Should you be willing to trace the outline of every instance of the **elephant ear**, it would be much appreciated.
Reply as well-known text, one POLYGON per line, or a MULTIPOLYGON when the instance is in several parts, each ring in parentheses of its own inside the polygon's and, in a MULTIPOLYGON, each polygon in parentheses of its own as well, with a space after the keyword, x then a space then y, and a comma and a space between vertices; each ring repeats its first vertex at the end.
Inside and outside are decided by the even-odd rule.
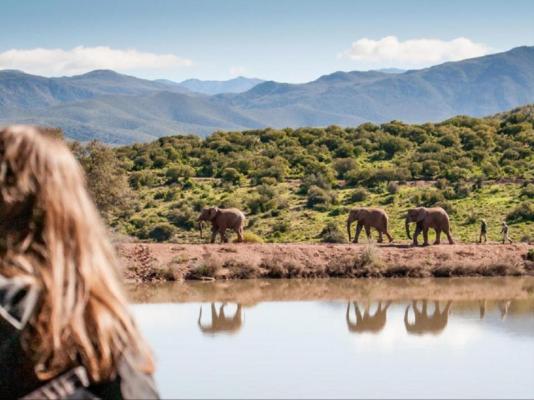
POLYGON ((211 207, 209 211, 209 219, 212 220, 214 219, 219 211, 220 210, 216 207, 211 207))
POLYGON ((421 222, 426 218, 427 214, 427 210, 424 208, 420 208, 418 211, 416 220, 417 222, 421 222))

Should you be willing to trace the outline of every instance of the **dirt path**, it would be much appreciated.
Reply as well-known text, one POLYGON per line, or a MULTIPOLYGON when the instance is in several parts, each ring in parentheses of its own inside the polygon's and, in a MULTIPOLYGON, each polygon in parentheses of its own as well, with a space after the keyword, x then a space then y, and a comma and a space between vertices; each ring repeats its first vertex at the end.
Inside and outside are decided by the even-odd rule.
POLYGON ((125 274, 128 279, 139 281, 195 279, 299 278, 345 277, 350 278, 401 277, 494 276, 519 275, 534 275, 534 262, 527 260, 527 252, 534 246, 526 244, 512 244, 508 245, 492 244, 483 245, 469 244, 445 245, 425 247, 413 247, 406 245, 343 245, 321 244, 219 244, 210 245, 124 243, 118 245, 118 251, 125 267, 125 274))

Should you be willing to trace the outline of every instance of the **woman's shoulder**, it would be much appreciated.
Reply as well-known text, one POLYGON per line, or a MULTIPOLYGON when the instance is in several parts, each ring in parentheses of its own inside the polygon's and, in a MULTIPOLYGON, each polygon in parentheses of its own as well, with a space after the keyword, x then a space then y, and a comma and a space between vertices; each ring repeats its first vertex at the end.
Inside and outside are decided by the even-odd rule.
POLYGON ((17 330, 21 330, 25 326, 35 310, 37 306, 39 297, 39 289, 32 280, 26 277, 6 277, 0 273, 0 317, 3 321, 8 323, 11 327, 17 330))
POLYGON ((119 362, 117 370, 117 378, 111 382, 95 385, 89 388, 97 397, 105 399, 110 398, 119 399, 159 399, 159 395, 152 375, 142 372, 136 367, 137 362, 131 354, 127 352, 123 356, 119 362))

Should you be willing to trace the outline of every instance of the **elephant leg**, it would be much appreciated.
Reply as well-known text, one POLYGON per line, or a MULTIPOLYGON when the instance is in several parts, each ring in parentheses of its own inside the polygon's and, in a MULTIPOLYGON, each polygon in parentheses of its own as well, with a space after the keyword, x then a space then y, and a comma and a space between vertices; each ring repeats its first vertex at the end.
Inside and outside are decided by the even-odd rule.
POLYGON ((428 229, 427 227, 423 227, 422 232, 423 230, 423 235, 424 241, 423 246, 427 246, 429 245, 428 240, 428 229))
POLYGON ((210 243, 215 243, 216 236, 217 234, 217 230, 213 229, 212 228, 211 240, 210 238, 210 243))
POLYGON ((378 233, 379 231, 378 243, 383 243, 383 234, 379 229, 378 233))
POLYGON ((353 242, 358 244, 359 236, 363 227, 363 225, 362 224, 358 222, 356 229, 354 241, 353 242))
POLYGON ((238 236, 238 242, 241 243, 244 241, 243 230, 243 228, 241 227, 237 229, 236 232, 238 236))
POLYGON ((389 232, 387 230, 384 232, 390 243, 394 240, 393 239, 389 232))
POLYGON ((454 244, 454 241, 451 234, 450 235, 450 230, 448 229, 445 231, 449 242, 449 244, 454 244))
POLYGON ((221 240, 221 243, 227 243, 227 239, 225 233, 226 233, 226 229, 220 229, 219 232, 221 240))
POLYGON ((416 224, 416 228, 413 237, 413 245, 417 246, 418 244, 418 237, 421 232, 422 228, 421 224, 417 223, 419 224, 416 224))
POLYGON ((440 238, 442 231, 439 229, 437 229, 436 232, 436 237, 435 244, 440 244, 440 238))
POLYGON ((371 243, 372 238, 371 237, 371 229, 369 225, 365 225, 365 232, 369 243, 370 241, 371 243))

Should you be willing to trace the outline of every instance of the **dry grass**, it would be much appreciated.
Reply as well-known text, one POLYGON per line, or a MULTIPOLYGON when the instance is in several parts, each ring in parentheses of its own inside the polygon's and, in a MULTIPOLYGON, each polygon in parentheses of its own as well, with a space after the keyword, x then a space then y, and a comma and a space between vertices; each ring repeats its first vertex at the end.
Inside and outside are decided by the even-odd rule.
POLYGON ((511 276, 534 275, 534 261, 530 261, 533 249, 525 244, 506 245, 467 245, 419 247, 370 245, 366 246, 342 245, 297 245, 235 244, 195 246, 189 245, 177 249, 164 245, 141 245, 125 244, 122 253, 128 267, 125 271, 126 278, 133 281, 190 280, 212 280, 265 278, 278 279, 305 278, 395 278, 408 277, 413 278, 475 276, 511 276))

